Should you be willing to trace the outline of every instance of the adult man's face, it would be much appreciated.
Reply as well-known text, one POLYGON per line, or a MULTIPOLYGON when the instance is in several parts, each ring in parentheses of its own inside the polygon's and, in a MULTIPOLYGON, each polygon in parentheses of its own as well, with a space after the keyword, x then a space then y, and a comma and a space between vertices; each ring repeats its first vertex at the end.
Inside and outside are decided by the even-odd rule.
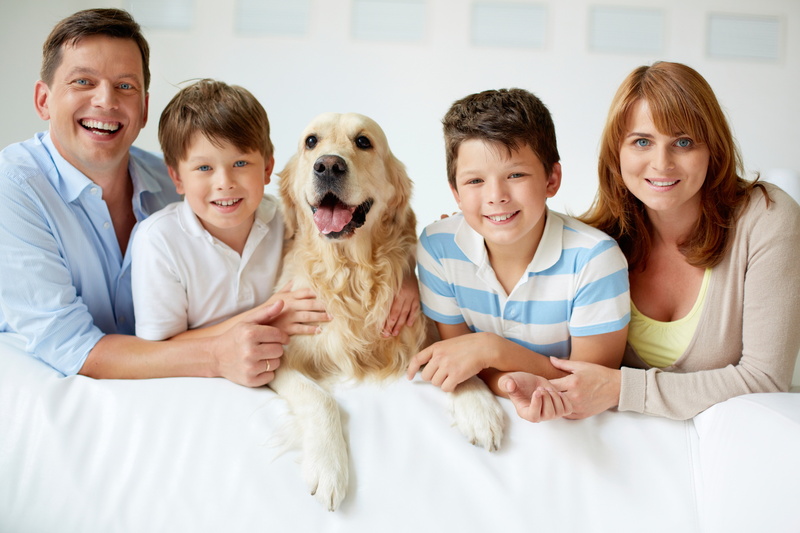
POLYGON ((76 44, 66 44, 62 49, 62 59, 49 86, 40 80, 35 86, 35 104, 40 117, 50 121, 51 138, 62 157, 94 181, 101 182, 127 172, 129 149, 147 121, 148 95, 145 90, 141 52, 133 40, 98 35, 83 38, 76 44))

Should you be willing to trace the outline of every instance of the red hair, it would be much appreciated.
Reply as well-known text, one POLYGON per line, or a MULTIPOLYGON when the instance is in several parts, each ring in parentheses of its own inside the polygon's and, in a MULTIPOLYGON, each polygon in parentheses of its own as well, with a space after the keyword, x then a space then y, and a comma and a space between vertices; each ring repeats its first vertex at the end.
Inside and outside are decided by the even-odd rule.
POLYGON ((695 229, 679 246, 689 265, 708 269, 719 263, 728 247, 729 235, 740 209, 747 201, 753 188, 762 185, 743 179, 742 159, 724 113, 707 81, 693 69, 680 63, 658 62, 650 66, 637 67, 622 83, 613 99, 602 137, 598 164, 599 190, 592 206, 580 219, 616 238, 628 260, 630 269, 644 268, 651 248, 650 224, 644 205, 625 187, 620 170, 620 151, 630 113, 637 101, 647 101, 656 129, 668 136, 680 130, 709 148, 710 158, 706 178, 701 190, 701 213, 695 229))

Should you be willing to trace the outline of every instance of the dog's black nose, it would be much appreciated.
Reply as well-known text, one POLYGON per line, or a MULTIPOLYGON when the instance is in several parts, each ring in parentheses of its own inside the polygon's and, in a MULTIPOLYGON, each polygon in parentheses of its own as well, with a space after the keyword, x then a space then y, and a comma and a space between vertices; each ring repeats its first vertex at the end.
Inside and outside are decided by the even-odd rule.
POLYGON ((319 157, 314 164, 314 170, 315 174, 318 178, 328 182, 334 182, 345 176, 348 170, 346 161, 339 156, 333 155, 324 155, 319 157))

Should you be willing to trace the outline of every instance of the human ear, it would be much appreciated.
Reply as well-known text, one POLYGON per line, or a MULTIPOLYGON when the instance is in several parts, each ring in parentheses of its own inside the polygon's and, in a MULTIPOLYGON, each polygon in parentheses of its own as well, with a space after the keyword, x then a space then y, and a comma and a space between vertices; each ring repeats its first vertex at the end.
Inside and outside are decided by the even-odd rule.
POLYGON ((451 185, 450 188, 454 198, 456 202, 460 209, 460 196, 457 190, 456 186, 451 185))
POLYGON ((268 185, 270 182, 271 175, 274 169, 274 157, 270 157, 270 158, 265 168, 265 174, 264 185, 268 185))
POLYGON ((147 123, 149 114, 149 93, 145 93, 143 112, 141 128, 143 129, 147 123))
POLYGON ((50 116, 48 102, 49 92, 49 88, 44 81, 38 80, 35 85, 34 92, 34 104, 37 113, 42 120, 49 120, 50 116))
POLYGON ((180 194, 185 194, 185 192, 182 181, 179 174, 177 170, 170 166, 167 166, 168 173, 174 184, 179 195, 180 194))
POLYGON ((554 196, 560 188, 562 176, 562 168, 560 162, 554 163, 550 174, 547 179, 546 192, 546 197, 550 198, 554 196))

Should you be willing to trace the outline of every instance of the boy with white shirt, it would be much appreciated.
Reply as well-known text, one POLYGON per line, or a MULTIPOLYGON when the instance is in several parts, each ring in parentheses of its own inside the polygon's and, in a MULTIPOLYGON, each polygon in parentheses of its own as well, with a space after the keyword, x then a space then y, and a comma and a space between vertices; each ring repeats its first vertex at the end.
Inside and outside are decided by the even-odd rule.
POLYGON ((561 184, 561 170, 553 122, 546 106, 534 95, 519 88, 476 93, 454 103, 443 119, 446 149, 448 182, 462 213, 433 223, 422 232, 417 256, 423 312, 435 321, 442 339, 414 356, 408 369, 409 379, 423 366, 421 377, 450 392, 468 378, 479 374, 496 394, 507 395, 506 383, 499 380, 505 373, 524 370, 543 378, 536 400, 542 402, 541 412, 569 410, 568 401, 545 380, 565 375, 550 363, 549 357, 569 358, 618 367, 624 350, 629 314, 627 263, 615 242, 607 235, 572 218, 549 210, 545 200, 555 195, 561 184))
MULTIPOLYGON (((274 164, 273 151, 267 114, 255 97, 245 89, 206 78, 184 88, 165 107, 159 125, 159 138, 170 177, 184 200, 165 207, 141 223, 133 242, 132 284, 137 336, 151 340, 161 340, 183 335, 205 336, 220 333, 247 317, 256 308, 268 306, 280 299, 284 301, 284 311, 270 323, 289 334, 313 333, 318 327, 306 323, 330 320, 321 305, 310 291, 281 292, 273 295, 281 261, 284 231, 278 200, 264 192, 264 186, 269 183, 274 164)), ((267 374, 273 373, 281 362, 278 357, 261 361, 267 374)))

